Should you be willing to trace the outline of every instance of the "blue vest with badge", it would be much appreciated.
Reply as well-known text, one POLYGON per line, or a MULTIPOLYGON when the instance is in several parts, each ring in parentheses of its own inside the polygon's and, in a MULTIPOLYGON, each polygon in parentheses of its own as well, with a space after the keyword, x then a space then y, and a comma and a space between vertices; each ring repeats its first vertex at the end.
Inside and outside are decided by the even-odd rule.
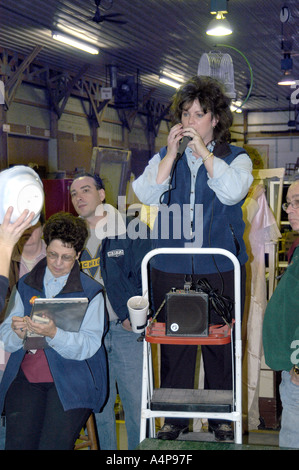
MULTIPOLYGON (((105 349, 103 344, 93 356, 85 360, 74 360, 64 358, 51 347, 44 349, 58 394, 65 411, 76 408, 87 408, 99 413, 107 397, 107 362, 105 349)), ((87 297, 90 301, 102 290, 100 284, 80 271, 79 266, 76 262, 68 278, 66 285, 56 297, 60 298, 67 297, 87 297)), ((17 287, 22 299, 24 307, 24 315, 30 315, 31 309, 30 299, 34 296, 44 297, 43 282, 46 265, 46 257, 34 267, 32 271, 21 278, 18 282, 17 287)), ((3 409, 6 392, 17 374, 26 351, 21 348, 11 354, 0 385, 0 413, 3 409)))

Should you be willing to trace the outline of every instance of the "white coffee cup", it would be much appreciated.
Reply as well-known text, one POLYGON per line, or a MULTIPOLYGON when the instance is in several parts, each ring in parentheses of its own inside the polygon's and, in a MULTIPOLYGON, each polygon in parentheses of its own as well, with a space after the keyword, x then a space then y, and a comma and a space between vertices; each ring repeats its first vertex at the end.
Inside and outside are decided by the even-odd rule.
POLYGON ((143 333, 145 329, 147 322, 147 318, 149 306, 149 303, 147 299, 141 296, 134 296, 129 299, 127 303, 129 314, 131 324, 133 332, 138 333, 143 333))

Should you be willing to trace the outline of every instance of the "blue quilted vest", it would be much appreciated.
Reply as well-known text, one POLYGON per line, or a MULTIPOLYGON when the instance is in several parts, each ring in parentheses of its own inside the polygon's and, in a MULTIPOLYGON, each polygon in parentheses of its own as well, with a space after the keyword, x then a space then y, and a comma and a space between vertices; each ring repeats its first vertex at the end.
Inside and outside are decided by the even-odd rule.
MULTIPOLYGON (((209 187, 207 183, 208 179, 207 171, 204 165, 200 166, 197 173, 195 187, 195 210, 192 229, 194 234, 192 239, 190 232, 190 205, 191 175, 185 152, 178 162, 174 172, 171 184, 172 189, 164 195, 162 202, 167 206, 160 205, 153 233, 153 248, 172 247, 220 248, 225 249, 236 255, 241 265, 245 264, 248 259, 243 236, 245 226, 242 216, 242 208, 243 201, 231 206, 222 204, 215 194, 209 187)), ((152 266, 165 272, 188 274, 199 274, 216 273, 217 269, 222 272, 233 270, 233 264, 228 258, 221 255, 183 255, 159 255, 152 259, 152 266)), ((244 153, 243 149, 229 145, 225 156, 221 157, 229 165, 240 153, 244 153)), ((166 146, 159 152, 162 159, 166 154, 166 146)))
MULTIPOLYGON (((79 408, 86 408, 99 412, 104 403, 107 395, 107 365, 105 347, 101 346, 94 356, 85 360, 75 360, 65 359, 52 348, 46 348, 45 352, 54 381, 61 401, 65 411, 70 409, 79 408)), ((63 289, 56 297, 86 297, 90 300, 101 291, 101 286, 94 280, 80 271, 77 262, 73 268, 63 289)), ((36 296, 45 297, 43 290, 43 281, 46 264, 46 258, 39 262, 31 272, 20 279, 17 284, 17 288, 21 296, 24 306, 24 315, 30 315, 31 309, 30 300, 32 296, 36 296)), ((3 409, 5 397, 7 390, 17 374, 26 351, 22 348, 11 354, 2 379, 0 387, 0 413, 3 409)))

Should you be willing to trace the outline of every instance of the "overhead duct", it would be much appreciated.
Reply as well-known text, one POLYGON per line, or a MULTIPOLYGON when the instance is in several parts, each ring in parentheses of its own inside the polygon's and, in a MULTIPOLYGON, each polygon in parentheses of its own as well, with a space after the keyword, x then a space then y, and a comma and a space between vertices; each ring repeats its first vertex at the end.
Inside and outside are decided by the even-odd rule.
POLYGON ((138 84, 134 76, 126 76, 128 77, 119 78, 117 81, 117 87, 115 91, 114 98, 114 103, 117 108, 138 108, 138 84))
POLYGON ((133 108, 137 108, 138 104, 138 73, 137 75, 137 79, 133 76, 118 77, 118 70, 117 66, 113 65, 108 65, 109 74, 110 86, 113 90, 114 102, 115 107, 120 109, 133 108))
POLYGON ((109 75, 110 83, 110 87, 112 87, 114 89, 118 88, 117 87, 117 66, 113 65, 108 65, 109 75))

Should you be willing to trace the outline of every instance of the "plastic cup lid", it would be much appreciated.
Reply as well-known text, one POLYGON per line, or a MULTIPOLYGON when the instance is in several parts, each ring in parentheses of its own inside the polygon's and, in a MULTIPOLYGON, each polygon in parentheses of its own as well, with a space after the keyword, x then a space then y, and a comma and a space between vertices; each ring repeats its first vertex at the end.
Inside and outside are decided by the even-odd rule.
POLYGON ((14 209, 11 218, 11 222, 15 222, 22 212, 27 208, 30 212, 34 212, 36 215, 31 224, 34 225, 38 222, 44 203, 44 194, 42 181, 39 176, 32 168, 22 165, 18 165, 3 171, 0 174, 0 223, 2 223, 7 210, 11 205, 14 209))

